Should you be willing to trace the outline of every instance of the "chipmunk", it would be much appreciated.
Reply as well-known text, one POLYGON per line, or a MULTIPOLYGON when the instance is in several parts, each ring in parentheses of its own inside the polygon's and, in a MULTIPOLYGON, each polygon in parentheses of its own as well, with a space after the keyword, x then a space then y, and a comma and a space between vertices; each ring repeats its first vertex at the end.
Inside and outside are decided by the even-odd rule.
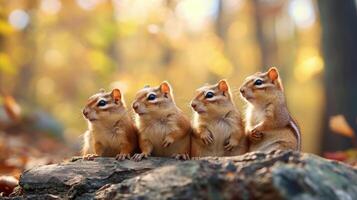
POLYGON ((241 96, 245 99, 248 105, 246 112, 246 133, 249 139, 250 143, 249 151, 254 151, 258 150, 263 151, 268 151, 278 149, 283 150, 287 149, 298 150, 300 151, 301 147, 301 134, 298 125, 289 113, 286 103, 282 83, 277 68, 273 67, 264 73, 260 72, 248 77, 240 89, 241 96))
POLYGON ((133 160, 138 161, 151 155, 155 156, 174 157, 177 159, 189 159, 190 145, 190 136, 192 129, 189 120, 175 104, 171 87, 167 81, 161 83, 159 87, 151 87, 147 86, 138 92, 132 106, 134 110, 137 114, 136 119, 137 126, 139 130, 139 145, 142 152, 133 156, 133 160))
POLYGON ((239 112, 236 108, 232 99, 232 96, 230 92, 230 88, 226 80, 221 80, 216 84, 202 87, 197 90, 198 93, 191 103, 192 108, 195 112, 193 125, 195 130, 192 140, 191 153, 191 157, 212 156, 230 156, 243 154, 247 152, 247 141, 245 135, 241 117, 239 112))
POLYGON ((131 156, 137 148, 137 130, 129 114, 119 89, 114 89, 108 93, 103 90, 96 94, 90 97, 87 104, 83 110, 83 114, 88 123, 88 130, 84 136, 84 143, 82 151, 83 158, 88 159, 98 156, 102 156, 115 157, 119 160, 123 160, 131 156))

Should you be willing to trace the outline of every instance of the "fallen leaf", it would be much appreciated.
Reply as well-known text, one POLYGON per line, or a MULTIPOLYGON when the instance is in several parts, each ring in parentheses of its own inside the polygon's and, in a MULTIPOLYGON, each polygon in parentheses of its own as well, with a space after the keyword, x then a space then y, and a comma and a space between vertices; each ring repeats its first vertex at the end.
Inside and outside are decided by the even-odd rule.
POLYGON ((12 193, 14 188, 18 185, 18 179, 12 176, 0 176, 0 193, 3 193, 4 196, 8 196, 12 193))
POLYGON ((330 129, 335 133, 348 137, 353 138, 355 137, 355 133, 353 129, 350 126, 343 115, 335 115, 337 116, 333 116, 330 118, 329 125, 330 129))
POLYGON ((9 118, 14 121, 18 121, 20 119, 21 111, 21 107, 19 105, 12 96, 8 95, 7 94, 4 98, 3 102, 5 110, 9 118))
POLYGON ((347 160, 348 156, 345 152, 326 152, 325 154, 324 152, 324 157, 328 159, 340 161, 344 161, 347 160))

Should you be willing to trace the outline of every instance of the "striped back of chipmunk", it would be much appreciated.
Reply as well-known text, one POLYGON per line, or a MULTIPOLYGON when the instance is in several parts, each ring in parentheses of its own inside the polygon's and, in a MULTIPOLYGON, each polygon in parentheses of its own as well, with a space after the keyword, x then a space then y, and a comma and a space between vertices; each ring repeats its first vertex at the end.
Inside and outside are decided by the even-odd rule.
POLYGON ((291 118, 290 123, 289 121, 288 127, 292 129, 293 132, 295 137, 296 137, 297 141, 297 151, 301 151, 301 132, 299 127, 297 123, 294 119, 291 118))

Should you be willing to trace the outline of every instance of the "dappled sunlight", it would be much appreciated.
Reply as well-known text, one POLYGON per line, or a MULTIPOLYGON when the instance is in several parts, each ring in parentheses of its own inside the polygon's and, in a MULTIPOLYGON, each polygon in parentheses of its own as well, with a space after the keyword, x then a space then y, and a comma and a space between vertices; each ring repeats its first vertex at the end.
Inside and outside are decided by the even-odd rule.
POLYGON ((25 28, 29 23, 29 15, 25 11, 20 9, 16 9, 11 12, 8 18, 8 22, 16 29, 21 30, 25 28))
POLYGON ((293 19, 296 25, 300 28, 305 29, 311 27, 316 20, 316 16, 315 15, 313 1, 311 0, 291 0, 289 4, 289 14, 293 19))
POLYGON ((51 15, 55 15, 56 14, 61 10, 62 6, 62 4, 60 0, 42 0, 40 5, 40 9, 47 14, 51 15))
POLYGON ((197 0, 193 1, 187 0, 181 0, 176 7, 175 12, 179 18, 181 18, 187 25, 189 29, 195 31, 199 31, 210 22, 209 21, 215 18, 217 14, 218 10, 218 5, 219 1, 215 0, 197 0))
POLYGON ((322 57, 319 54, 318 50, 314 48, 309 47, 305 47, 305 48, 300 49, 297 56, 297 64, 294 71, 294 76, 295 74, 296 79, 302 82, 310 80, 313 76, 318 74, 322 72, 323 70, 324 65, 322 57))

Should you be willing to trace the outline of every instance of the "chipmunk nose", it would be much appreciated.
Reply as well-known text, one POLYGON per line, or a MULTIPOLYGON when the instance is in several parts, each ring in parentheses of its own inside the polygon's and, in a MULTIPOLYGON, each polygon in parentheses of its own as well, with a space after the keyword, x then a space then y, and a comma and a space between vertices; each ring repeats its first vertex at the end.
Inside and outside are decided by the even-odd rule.
POLYGON ((135 102, 135 104, 134 102, 132 106, 134 110, 137 110, 139 106, 139 103, 135 102))
POLYGON ((86 118, 88 116, 89 112, 85 109, 83 109, 83 114, 86 118))
POLYGON ((197 106, 197 104, 193 102, 192 101, 191 106, 194 110, 197 106))
POLYGON ((244 94, 245 92, 245 91, 242 87, 240 90, 241 94, 244 94))

